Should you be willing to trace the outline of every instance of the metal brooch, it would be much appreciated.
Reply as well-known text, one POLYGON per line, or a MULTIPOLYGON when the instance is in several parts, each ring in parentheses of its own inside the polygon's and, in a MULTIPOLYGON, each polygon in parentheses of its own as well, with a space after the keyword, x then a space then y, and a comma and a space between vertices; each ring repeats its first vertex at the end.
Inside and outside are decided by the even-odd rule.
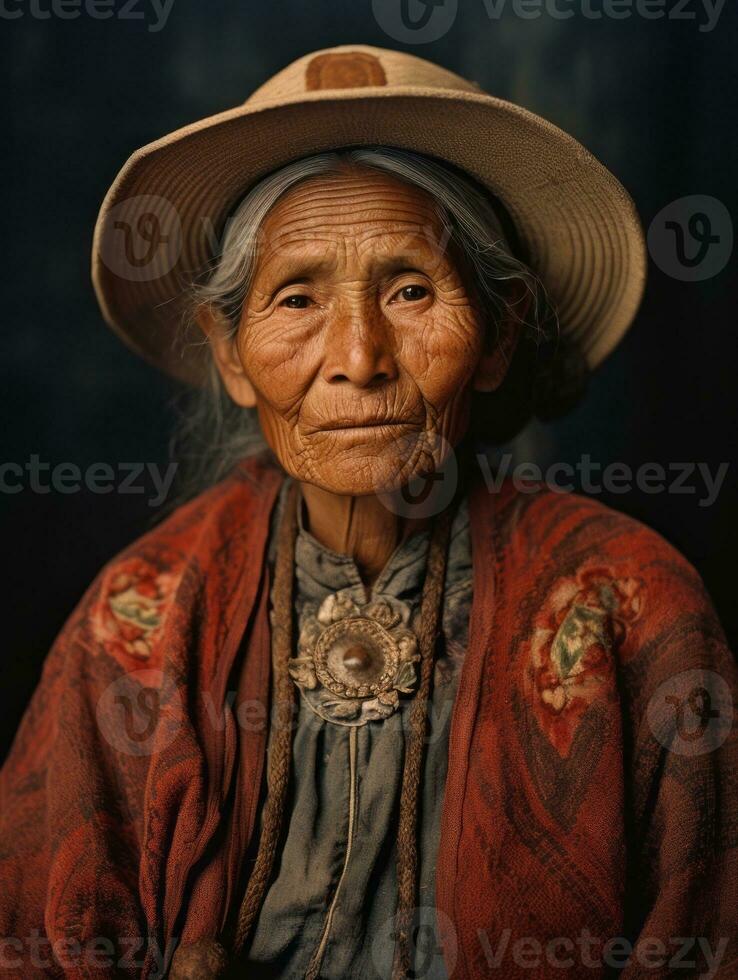
POLYGON ((386 718, 398 708, 400 693, 411 694, 416 682, 417 638, 409 627, 410 610, 406 603, 391 597, 383 597, 362 605, 355 603, 347 589, 327 596, 319 606, 309 606, 304 609, 297 654, 289 663, 290 674, 310 706, 317 714, 331 722, 348 725, 362 725, 369 721, 386 718))

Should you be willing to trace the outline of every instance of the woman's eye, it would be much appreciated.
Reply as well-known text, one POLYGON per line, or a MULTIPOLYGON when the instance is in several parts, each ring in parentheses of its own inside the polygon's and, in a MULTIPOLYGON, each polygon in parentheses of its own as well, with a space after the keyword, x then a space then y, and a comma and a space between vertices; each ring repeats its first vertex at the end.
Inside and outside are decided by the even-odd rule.
POLYGON ((296 294, 287 297, 281 301, 280 305, 290 309, 304 309, 308 307, 310 303, 310 300, 308 296, 300 294, 296 294))
POLYGON ((428 294, 428 289, 424 286, 417 284, 412 284, 404 287, 396 294, 399 299, 409 302, 417 301, 425 298, 428 294))

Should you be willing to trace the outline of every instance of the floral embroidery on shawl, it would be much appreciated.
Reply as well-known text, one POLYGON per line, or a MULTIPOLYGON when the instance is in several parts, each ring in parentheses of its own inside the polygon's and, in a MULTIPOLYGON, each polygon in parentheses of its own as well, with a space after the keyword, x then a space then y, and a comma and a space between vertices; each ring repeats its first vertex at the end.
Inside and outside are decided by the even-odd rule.
POLYGON ((171 573, 171 565, 160 562, 159 567, 140 557, 133 557, 117 563, 98 611, 99 633, 106 651, 117 658, 131 656, 141 659, 148 659, 158 638, 164 617, 165 608, 175 589, 179 577, 171 573))
POLYGON ((543 730, 562 757, 568 754, 577 725, 591 703, 595 700, 613 667, 612 652, 622 641, 627 624, 638 618, 643 608, 643 583, 638 578, 617 578, 601 566, 580 571, 576 576, 562 580, 554 589, 545 607, 535 621, 532 650, 536 714, 543 730))

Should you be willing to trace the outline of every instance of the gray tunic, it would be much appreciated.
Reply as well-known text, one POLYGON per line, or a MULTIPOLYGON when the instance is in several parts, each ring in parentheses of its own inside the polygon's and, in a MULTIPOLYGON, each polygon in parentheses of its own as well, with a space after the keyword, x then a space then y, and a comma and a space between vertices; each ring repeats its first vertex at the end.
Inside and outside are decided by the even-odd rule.
MULTIPOLYGON (((303 978, 312 963, 314 975, 329 980, 350 977, 383 978, 390 977, 394 945, 392 934, 397 897, 395 845, 410 697, 401 697, 400 708, 387 718, 358 725, 335 724, 317 715, 300 694, 298 719, 293 744, 292 782, 284 842, 278 854, 275 870, 243 960, 246 977, 303 978)), ((448 732, 460 665, 465 655, 471 599, 471 563, 468 510, 463 502, 452 525, 441 635, 437 653, 419 812, 419 892, 420 924, 416 941, 415 962, 423 961, 423 977, 445 977, 442 959, 428 928, 432 930, 435 905, 435 868, 447 764, 448 732)), ((332 592, 346 588, 359 605, 368 599, 354 559, 325 548, 300 525, 296 547, 296 609, 299 625, 306 604, 319 602, 332 592)), ((413 534, 397 548, 373 586, 371 597, 390 596, 403 600, 417 613, 424 578, 429 532, 413 534)))

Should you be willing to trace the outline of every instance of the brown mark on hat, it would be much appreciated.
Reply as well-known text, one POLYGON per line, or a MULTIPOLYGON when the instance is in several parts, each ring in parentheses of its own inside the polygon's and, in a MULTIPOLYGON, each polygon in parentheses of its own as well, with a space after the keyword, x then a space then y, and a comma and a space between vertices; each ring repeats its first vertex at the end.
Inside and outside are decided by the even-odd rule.
POLYGON ((384 86, 388 83, 384 70, 378 58, 368 53, 356 51, 352 52, 330 52, 321 54, 311 59, 306 68, 306 90, 341 89, 377 86, 384 86))

